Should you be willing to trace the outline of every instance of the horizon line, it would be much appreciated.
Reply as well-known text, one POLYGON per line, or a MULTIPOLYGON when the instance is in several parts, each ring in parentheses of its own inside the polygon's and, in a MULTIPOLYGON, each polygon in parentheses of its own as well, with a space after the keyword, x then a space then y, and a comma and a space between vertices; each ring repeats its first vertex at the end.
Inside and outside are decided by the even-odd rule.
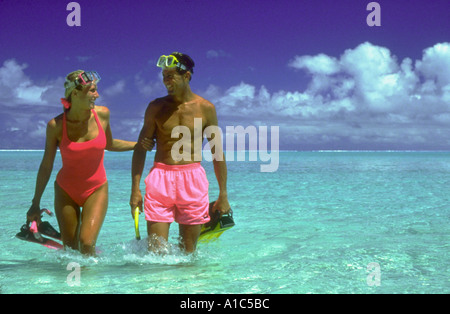
MULTIPOLYGON (((320 150, 297 150, 287 149, 285 150, 270 150, 270 152, 319 152, 317 153, 326 152, 450 152, 450 150, 422 150, 424 149, 413 150, 409 149, 405 150, 384 150, 380 149, 380 150, 375 149, 371 150, 370 149, 366 150, 360 149, 347 149, 349 150, 341 149, 332 149, 326 150, 328 149, 320 150)), ((44 149, 1 149, 0 147, 0 152, 44 152, 44 149)), ((259 150, 234 150, 234 152, 255 152, 259 152, 259 150)), ((210 152, 210 150, 202 150, 202 152, 210 152)), ((105 150, 105 152, 118 153, 111 151, 105 150)), ((225 152, 233 152, 233 151, 222 150, 225 152)), ((156 151, 150 151, 151 153, 156 151)), ((131 152, 133 151, 128 151, 131 152)))

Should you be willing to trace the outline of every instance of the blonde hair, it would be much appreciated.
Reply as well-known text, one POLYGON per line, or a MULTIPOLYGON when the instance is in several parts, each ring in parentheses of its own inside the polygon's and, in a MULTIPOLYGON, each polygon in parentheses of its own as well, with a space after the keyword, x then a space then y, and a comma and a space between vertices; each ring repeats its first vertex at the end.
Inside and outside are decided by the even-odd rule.
POLYGON ((64 85, 65 89, 65 98, 70 104, 71 102, 71 94, 74 89, 81 90, 82 90, 83 86, 79 85, 75 87, 71 86, 71 87, 66 86, 69 84, 66 82, 73 82, 77 79, 78 75, 84 72, 86 72, 82 70, 78 70, 68 74, 66 77, 66 81, 64 85))

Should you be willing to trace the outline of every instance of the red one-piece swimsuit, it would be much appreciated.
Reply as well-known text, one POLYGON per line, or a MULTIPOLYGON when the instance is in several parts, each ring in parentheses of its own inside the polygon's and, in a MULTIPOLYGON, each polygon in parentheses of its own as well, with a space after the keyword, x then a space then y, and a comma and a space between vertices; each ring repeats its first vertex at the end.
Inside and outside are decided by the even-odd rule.
POLYGON ((63 118, 63 130, 62 139, 59 145, 63 165, 56 177, 56 182, 79 206, 83 206, 88 197, 107 181, 104 165, 104 151, 106 147, 106 137, 103 129, 97 115, 96 111, 92 109, 98 128, 98 135, 94 139, 84 142, 71 142, 67 135, 66 118, 65 112, 63 118))

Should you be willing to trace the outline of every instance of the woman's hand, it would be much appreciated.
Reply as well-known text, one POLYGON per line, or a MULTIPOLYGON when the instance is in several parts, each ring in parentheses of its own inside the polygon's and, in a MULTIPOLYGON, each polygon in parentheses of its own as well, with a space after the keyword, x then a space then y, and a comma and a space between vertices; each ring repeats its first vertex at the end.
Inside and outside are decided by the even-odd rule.
POLYGON ((41 223, 41 213, 40 206, 38 205, 32 204, 30 208, 27 213, 27 222, 29 222, 36 221, 38 225, 41 223))

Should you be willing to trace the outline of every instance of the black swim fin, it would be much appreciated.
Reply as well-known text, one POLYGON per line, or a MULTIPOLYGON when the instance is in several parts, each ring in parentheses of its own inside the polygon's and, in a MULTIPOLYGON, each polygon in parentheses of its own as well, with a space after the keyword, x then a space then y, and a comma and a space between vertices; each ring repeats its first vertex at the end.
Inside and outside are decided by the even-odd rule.
POLYGON ((43 221, 38 227, 38 231, 42 234, 53 238, 59 240, 61 240, 61 235, 58 231, 53 228, 49 222, 45 221, 43 221))
POLYGON ((233 214, 231 208, 228 215, 223 215, 221 218, 219 213, 217 211, 213 214, 212 209, 215 202, 211 202, 209 206, 210 221, 202 226, 201 232, 198 241, 203 243, 212 241, 217 240, 223 232, 231 228, 235 225, 232 214, 233 214))
POLYGON ((46 238, 39 234, 33 233, 30 229, 29 223, 27 223, 22 226, 19 233, 16 234, 16 237, 19 239, 30 242, 40 244, 48 248, 55 249, 62 249, 63 245, 57 242, 50 239, 46 238))
MULTIPOLYGON (((51 237, 58 240, 61 240, 61 235, 49 222, 45 221, 41 221, 41 222, 37 228, 37 231, 41 234, 51 237)), ((45 208, 44 208, 40 210, 41 214, 41 218, 43 217, 42 215, 44 212, 50 216, 53 216, 53 213, 49 210, 45 208)), ((29 222, 26 223, 29 225, 29 222)))

